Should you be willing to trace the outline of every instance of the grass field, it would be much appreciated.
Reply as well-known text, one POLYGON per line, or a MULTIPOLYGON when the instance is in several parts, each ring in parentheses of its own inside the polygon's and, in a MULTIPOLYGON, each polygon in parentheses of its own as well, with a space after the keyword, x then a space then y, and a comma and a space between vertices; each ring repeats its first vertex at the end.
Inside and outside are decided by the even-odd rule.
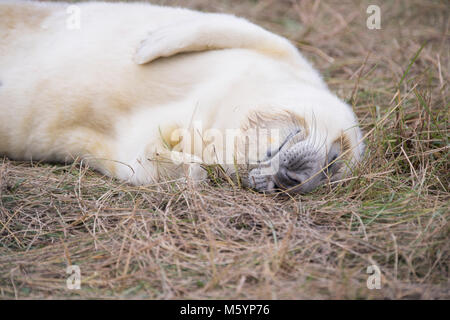
POLYGON ((450 69, 449 6, 445 0, 439 1, 275 1, 271 0, 223 1, 194 0, 190 1, 159 1, 155 3, 185 6, 206 11, 228 12, 242 16, 292 40, 320 71, 332 90, 352 105, 367 136, 365 158, 352 176, 338 183, 327 185, 308 195, 265 195, 241 189, 220 179, 212 179, 209 184, 194 186, 174 182, 143 187, 133 187, 105 177, 78 164, 66 165, 20 162, 0 158, 0 298, 103 298, 196 299, 435 299, 450 298, 449 265, 450 260, 449 155, 449 73, 450 69), (66 289, 67 265, 79 265, 82 279, 80 291, 66 289), (381 29, 369 30, 366 25, 368 4, 378 4, 381 9, 381 29), (367 267, 377 265, 381 273, 381 289, 369 290, 367 267))

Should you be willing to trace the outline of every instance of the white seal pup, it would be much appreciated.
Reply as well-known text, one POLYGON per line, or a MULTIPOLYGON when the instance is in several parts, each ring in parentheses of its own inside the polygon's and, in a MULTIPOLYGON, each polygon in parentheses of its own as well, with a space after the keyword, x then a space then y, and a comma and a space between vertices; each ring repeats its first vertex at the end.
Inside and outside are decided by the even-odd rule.
POLYGON ((307 193, 328 179, 337 179, 348 173, 361 156, 363 148, 361 132, 352 108, 332 94, 318 74, 289 41, 245 20, 231 15, 207 13, 140 3, 50 3, 7 0, 0 2, 0 154, 17 160, 68 161, 81 159, 100 172, 134 184, 150 184, 166 179, 177 179, 190 176, 194 179, 205 178, 204 164, 220 164, 231 177, 258 191, 270 192, 281 188, 307 193))

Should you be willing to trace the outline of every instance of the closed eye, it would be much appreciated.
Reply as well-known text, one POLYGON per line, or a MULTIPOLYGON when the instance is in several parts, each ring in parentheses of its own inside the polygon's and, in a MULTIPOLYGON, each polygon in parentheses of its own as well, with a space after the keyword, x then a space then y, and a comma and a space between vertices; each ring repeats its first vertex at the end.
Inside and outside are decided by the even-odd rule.
POLYGON ((325 168, 326 172, 328 175, 332 175, 338 170, 339 166, 339 162, 335 160, 338 158, 339 154, 337 153, 332 153, 328 158, 326 165, 325 163, 325 168))
POLYGON ((338 155, 336 154, 330 159, 329 163, 331 163, 331 166, 337 163, 333 162, 337 159, 338 155))

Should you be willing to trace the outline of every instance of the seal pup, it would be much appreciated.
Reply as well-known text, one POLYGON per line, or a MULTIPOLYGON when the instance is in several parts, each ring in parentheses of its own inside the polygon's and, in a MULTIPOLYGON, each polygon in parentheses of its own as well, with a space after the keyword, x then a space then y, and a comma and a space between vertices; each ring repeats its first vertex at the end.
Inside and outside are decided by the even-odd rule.
POLYGON ((309 192, 328 179, 337 179, 349 173, 362 154, 361 132, 352 108, 332 94, 317 72, 288 40, 243 19, 231 15, 210 13, 138 3, 114 3, 90 2, 73 4, 18 1, 2 1, 0 7, 0 153, 12 159, 66 162, 81 159, 91 167, 107 175, 136 184, 149 184, 164 180, 188 177, 199 181, 206 177, 204 164, 220 164, 232 178, 251 188, 265 192, 286 189, 296 192, 309 192))

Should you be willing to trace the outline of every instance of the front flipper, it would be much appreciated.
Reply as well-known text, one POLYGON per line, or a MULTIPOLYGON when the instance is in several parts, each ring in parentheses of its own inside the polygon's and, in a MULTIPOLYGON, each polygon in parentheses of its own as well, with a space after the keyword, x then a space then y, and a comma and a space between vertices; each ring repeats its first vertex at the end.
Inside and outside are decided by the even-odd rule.
POLYGON ((238 48, 255 50, 270 55, 283 58, 294 59, 298 59, 298 54, 296 48, 287 40, 245 20, 234 16, 222 14, 201 14, 196 18, 186 20, 180 23, 176 23, 159 28, 149 33, 147 37, 143 40, 137 49, 133 60, 138 64, 144 64, 161 57, 169 57, 181 53, 219 49, 238 48))

